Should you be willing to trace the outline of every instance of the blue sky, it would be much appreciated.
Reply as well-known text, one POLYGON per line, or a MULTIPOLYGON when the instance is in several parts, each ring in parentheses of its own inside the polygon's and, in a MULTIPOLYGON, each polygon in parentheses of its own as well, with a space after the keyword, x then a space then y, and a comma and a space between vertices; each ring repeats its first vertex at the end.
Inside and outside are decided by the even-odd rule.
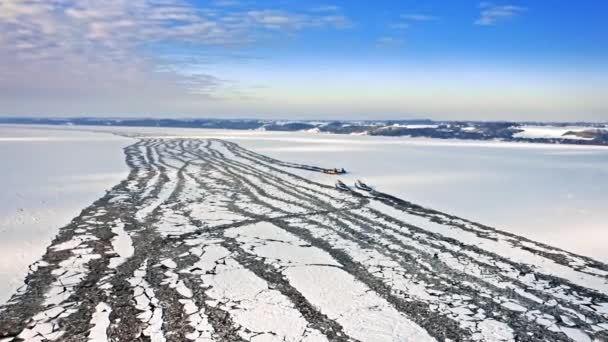
POLYGON ((0 115, 69 115, 298 118, 414 118, 503 120, 608 121, 608 45, 607 2, 586 0, 574 2, 541 0, 529 1, 421 1, 407 0, 353 1, 219 0, 215 1, 155 0, 0 0, 0 59, 0 115))

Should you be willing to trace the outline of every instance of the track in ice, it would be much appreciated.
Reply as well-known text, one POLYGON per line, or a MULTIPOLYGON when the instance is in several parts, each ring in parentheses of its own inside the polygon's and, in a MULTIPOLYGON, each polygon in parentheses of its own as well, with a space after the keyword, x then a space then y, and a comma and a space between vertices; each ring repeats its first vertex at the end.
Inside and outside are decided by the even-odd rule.
POLYGON ((89 340, 212 341, 232 340, 325 341, 483 340, 488 341, 587 341, 608 339, 608 265, 377 192, 342 192, 289 173, 292 167, 317 170, 312 167, 276 161, 226 141, 211 139, 143 139, 124 150, 131 175, 62 229, 42 259, 33 266, 24 286, 0 310, 0 339, 37 341, 56 340, 81 341, 89 340))

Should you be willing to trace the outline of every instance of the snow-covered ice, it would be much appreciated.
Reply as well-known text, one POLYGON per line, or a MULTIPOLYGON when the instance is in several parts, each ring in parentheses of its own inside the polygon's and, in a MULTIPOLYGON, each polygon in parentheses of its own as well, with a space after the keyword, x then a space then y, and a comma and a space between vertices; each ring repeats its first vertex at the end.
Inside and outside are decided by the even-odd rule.
POLYGON ((28 266, 38 260, 57 233, 59 228, 65 225, 85 207, 103 195, 104 191, 109 189, 127 176, 128 172, 122 149, 135 141, 113 135, 79 131, 68 131, 48 128, 0 126, 0 205, 0 304, 5 302, 9 297, 22 283, 28 271, 28 266))
MULTIPOLYGON (((314 168, 272 159, 225 140, 162 138, 143 138, 125 149, 127 163, 132 169, 130 177, 89 207, 59 234, 41 261, 33 265, 29 281, 0 313, 0 330, 26 338, 57 340, 74 329, 85 332, 87 337, 128 340, 147 336, 152 342, 172 339, 201 341, 222 340, 316 341, 320 340, 405 341, 459 340, 504 341, 548 339, 558 341, 605 338, 608 265, 532 240, 378 192, 363 190, 338 190, 329 183, 337 178, 301 170, 314 168), (88 320, 78 319, 84 312, 88 320)), ((399 149, 454 148, 449 142, 397 139, 399 149)), ((326 154, 321 145, 314 152, 326 167, 336 166, 342 154, 326 154)), ((364 146, 375 153, 384 149, 387 140, 358 141, 349 147, 364 146)), ((495 148, 544 151, 545 147, 515 144, 511 148, 497 143, 495 148)), ((494 150, 494 143, 456 146, 476 150, 494 150)), ((272 150, 272 135, 250 140, 272 150)), ((600 149, 550 149, 554 152, 604 151, 600 149)), ((337 150, 341 144, 320 139, 326 144, 337 150)), ((351 184, 357 174, 340 177, 351 184)), ((364 180, 381 191, 383 186, 364 180)), ((301 136, 292 136, 299 145, 301 136)), ((345 156, 356 156, 352 149, 345 156)))

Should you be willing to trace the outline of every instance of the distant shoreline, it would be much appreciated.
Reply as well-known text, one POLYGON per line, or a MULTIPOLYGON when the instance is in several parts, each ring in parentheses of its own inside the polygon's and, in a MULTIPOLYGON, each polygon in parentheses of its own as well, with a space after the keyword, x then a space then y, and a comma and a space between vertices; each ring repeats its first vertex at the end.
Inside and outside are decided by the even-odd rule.
POLYGON ((311 120, 276 120, 254 119, 184 119, 120 118, 29 118, 4 117, 0 119, 0 124, 69 126, 137 127, 198 128, 211 129, 254 130, 285 132, 303 132, 382 136, 427 137, 426 138, 490 141, 526 142, 533 143, 608 146, 608 123, 559 123, 525 122, 435 121, 427 119, 399 120, 367 120, 361 121, 339 120, 333 121, 311 120))

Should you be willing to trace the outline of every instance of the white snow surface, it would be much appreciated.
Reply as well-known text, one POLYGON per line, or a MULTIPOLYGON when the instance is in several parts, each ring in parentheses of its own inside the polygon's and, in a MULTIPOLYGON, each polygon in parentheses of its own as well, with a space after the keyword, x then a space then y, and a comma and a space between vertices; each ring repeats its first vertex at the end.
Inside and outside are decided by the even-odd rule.
POLYGON ((108 342, 106 331, 110 324, 109 316, 111 312, 111 309, 106 303, 102 302, 96 306, 96 310, 91 319, 91 323, 93 326, 89 334, 89 342, 108 342))
POLYGON ((597 129, 592 127, 576 126, 562 126, 564 127, 556 126, 523 126, 518 128, 523 130, 523 132, 515 133, 513 136, 515 137, 537 139, 538 138, 560 138, 565 139, 584 140, 588 140, 588 138, 579 137, 574 135, 563 135, 569 132, 580 132, 592 129, 597 129))
POLYGON ((112 232, 116 235, 112 240, 113 249, 117 256, 111 259, 109 266, 111 268, 115 268, 124 262, 133 255, 134 249, 132 245, 132 241, 128 233, 124 229, 124 223, 120 222, 116 222, 112 228, 112 232))
POLYGON ((134 140, 113 135, 79 131, 69 131, 45 128, 0 126, 0 233, 0 303, 4 303, 24 281, 29 266, 41 257, 59 229, 79 214, 82 209, 103 195, 105 190, 109 189, 127 176, 128 170, 122 148, 133 143, 134 140))

